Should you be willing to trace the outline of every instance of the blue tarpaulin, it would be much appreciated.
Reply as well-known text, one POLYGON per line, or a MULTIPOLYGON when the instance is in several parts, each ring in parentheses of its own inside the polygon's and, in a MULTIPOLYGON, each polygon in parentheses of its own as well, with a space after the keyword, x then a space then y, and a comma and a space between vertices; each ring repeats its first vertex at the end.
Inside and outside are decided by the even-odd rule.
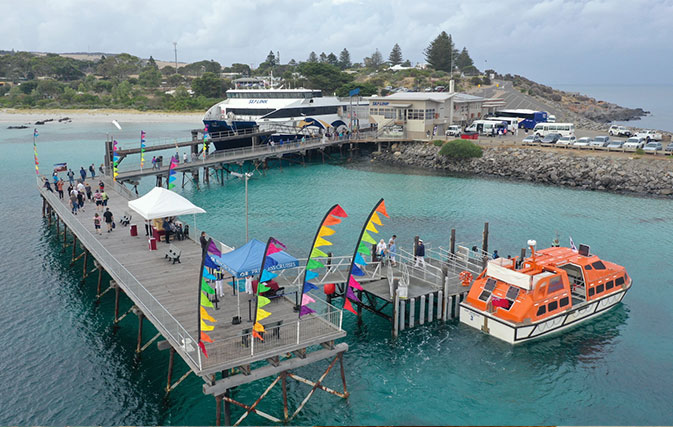
MULTIPOLYGON (((253 239, 244 245, 229 253, 223 254, 219 257, 210 255, 213 261, 235 277, 240 278, 257 275, 260 273, 260 266, 263 257, 266 244, 256 239, 253 239)), ((267 271, 276 271, 294 267, 298 267, 299 263, 297 259, 283 251, 267 256, 266 267, 267 271)))

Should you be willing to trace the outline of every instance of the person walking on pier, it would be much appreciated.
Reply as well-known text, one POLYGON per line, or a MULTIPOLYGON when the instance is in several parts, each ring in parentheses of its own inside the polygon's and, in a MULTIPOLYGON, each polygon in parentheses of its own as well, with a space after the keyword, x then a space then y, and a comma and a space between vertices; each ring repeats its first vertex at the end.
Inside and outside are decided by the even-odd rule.
POLYGON ((101 225, 101 221, 102 219, 97 212, 95 214, 93 219, 95 230, 99 235, 102 235, 101 225))
POLYGON ((183 154, 183 163, 188 163, 188 157, 186 152, 184 153, 183 154))
POLYGON ((392 266, 396 266, 396 262, 397 248, 395 239, 395 235, 392 236, 394 237, 390 239, 388 245, 388 254, 389 260, 392 266))
POLYGON ((59 199, 63 199, 64 195, 63 186, 64 188, 64 180, 60 179, 56 187, 59 194, 59 199))
POLYGON ((93 194, 93 199, 95 203, 97 212, 102 210, 102 196, 99 190, 95 190, 97 191, 93 194))
POLYGON ((201 247, 203 252, 205 252, 207 248, 208 244, 208 238, 207 240, 205 231, 202 231, 201 235, 199 240, 200 240, 201 247))
POLYGON ((156 160, 157 162, 156 156, 153 156, 152 161, 151 159, 152 167, 153 170, 156 169, 156 160))
POLYGON ((74 185, 74 178, 75 174, 74 173, 70 168, 66 175, 68 176, 70 185, 74 185))
POLYGON ((107 225, 107 232, 109 233, 112 231, 114 218, 112 212, 108 209, 110 208, 106 208, 105 213, 104 211, 103 216, 107 225))
POLYGON ((105 191, 102 191, 101 193, 102 203, 103 207, 107 207, 107 202, 108 204, 109 197, 105 191))
POLYGON ((53 193, 53 191, 51 185, 51 184, 47 178, 44 178, 44 185, 43 185, 48 191, 53 193))
POLYGON ((93 162, 89 167, 89 169, 91 176, 92 179, 95 179, 95 167, 93 162))
POLYGON ((100 174, 101 175, 105 175, 105 172, 104 165, 102 162, 98 169, 100 174))
POLYGON ((92 191, 91 186, 88 181, 85 184, 85 190, 88 201, 92 199, 92 191))
POLYGON ((70 192, 69 195, 70 199, 71 211, 74 215, 77 215, 77 211, 79 206, 78 201, 77 194, 77 190, 73 188, 70 192))
POLYGON ((83 167, 83 165, 80 170, 80 174, 82 182, 86 179, 86 172, 83 167))
POLYGON ((376 247, 376 251, 379 258, 381 262, 385 262, 385 259, 387 250, 387 246, 384 240, 385 239, 380 239, 380 240, 376 247))
POLYGON ((425 267, 426 269, 426 263, 424 258, 425 256, 425 248, 422 240, 419 240, 415 251, 416 261, 414 267, 419 267, 421 263, 424 269, 425 267))

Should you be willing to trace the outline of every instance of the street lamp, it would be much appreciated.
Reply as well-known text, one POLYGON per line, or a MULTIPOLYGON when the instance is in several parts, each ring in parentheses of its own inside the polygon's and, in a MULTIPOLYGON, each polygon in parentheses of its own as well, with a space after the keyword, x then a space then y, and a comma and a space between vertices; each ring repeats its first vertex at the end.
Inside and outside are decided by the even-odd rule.
POLYGON ((248 182, 249 178, 253 176, 252 172, 242 174, 235 172, 230 172, 230 174, 238 178, 244 179, 245 185, 245 202, 246 234, 246 242, 250 241, 249 240, 248 233, 249 228, 248 225, 248 182))

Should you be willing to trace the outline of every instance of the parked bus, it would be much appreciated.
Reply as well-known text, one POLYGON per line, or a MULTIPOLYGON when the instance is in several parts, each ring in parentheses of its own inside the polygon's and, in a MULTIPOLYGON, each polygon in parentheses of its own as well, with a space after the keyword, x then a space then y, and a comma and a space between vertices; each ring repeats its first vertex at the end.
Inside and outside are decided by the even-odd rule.
POLYGON ((482 135, 497 135, 499 131, 503 130, 507 127, 507 123, 502 121, 492 120, 475 120, 472 124, 465 129, 465 132, 477 132, 482 135))
POLYGON ((500 117, 510 117, 519 118, 519 128, 528 129, 534 129, 536 124, 548 121, 548 113, 544 111, 536 111, 528 109, 509 109, 505 110, 500 110, 495 112, 495 116, 500 117))
POLYGON ((514 132, 517 127, 518 129, 520 120, 518 117, 487 117, 486 120, 489 120, 503 122, 507 123, 507 126, 508 132, 514 132))
POLYGON ((533 131, 535 135, 538 135, 542 137, 552 133, 557 133, 563 136, 574 136, 575 127, 573 123, 538 123, 535 127, 533 131))

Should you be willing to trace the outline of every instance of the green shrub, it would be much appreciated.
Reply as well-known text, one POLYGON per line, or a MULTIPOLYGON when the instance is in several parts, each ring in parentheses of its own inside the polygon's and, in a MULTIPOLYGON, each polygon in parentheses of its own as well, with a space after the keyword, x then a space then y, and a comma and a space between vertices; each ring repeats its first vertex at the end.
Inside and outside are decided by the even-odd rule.
POLYGON ((635 154, 638 155, 644 155, 645 153, 643 149, 642 148, 638 148, 635 150, 635 154))
POLYGON ((461 139, 457 139, 448 142, 443 145, 438 154, 454 159, 459 159, 478 158, 483 155, 482 148, 478 146, 470 141, 461 139))
POLYGON ((432 143, 436 146, 441 147, 444 143, 444 141, 440 140, 433 140, 432 143))

